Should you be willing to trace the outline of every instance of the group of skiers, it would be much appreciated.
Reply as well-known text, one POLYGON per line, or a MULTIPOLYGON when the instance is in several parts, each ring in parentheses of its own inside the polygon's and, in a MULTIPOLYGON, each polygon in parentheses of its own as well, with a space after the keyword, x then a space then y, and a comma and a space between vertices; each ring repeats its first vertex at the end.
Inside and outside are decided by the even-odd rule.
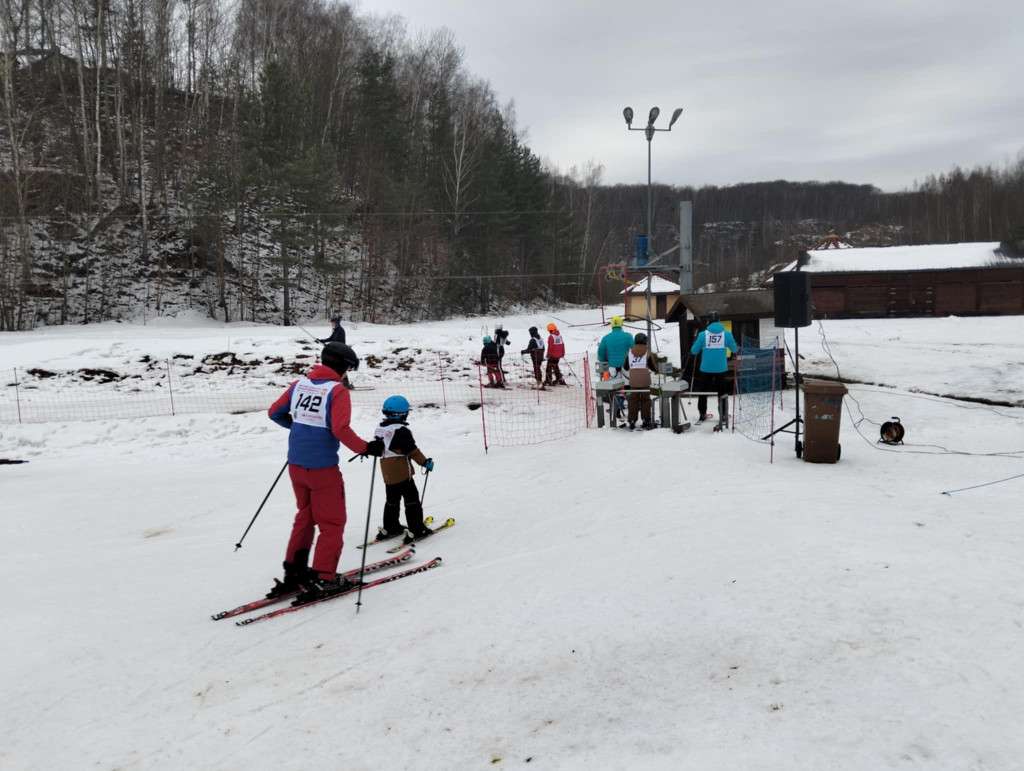
MULTIPOLYGON (((651 413, 651 373, 660 373, 658 362, 648 349, 648 336, 642 332, 632 335, 625 331, 622 317, 616 316, 610 320, 611 331, 601 339, 598 350, 598 361, 607 365, 609 378, 614 378, 622 375, 626 381, 629 393, 627 424, 630 430, 635 429, 638 416, 642 421, 642 429, 649 430, 654 428, 651 413)), ((728 370, 727 350, 735 354, 737 347, 732 334, 721 324, 718 312, 712 311, 706 316, 706 329, 699 333, 690 350, 690 354, 700 359, 701 391, 713 391, 718 394, 720 414, 725 414, 725 408, 723 401, 726 397, 726 374, 728 370)), ((698 399, 699 423, 704 421, 707 415, 707 395, 700 395, 698 399)))
MULTIPOLYGON (((561 372, 560 363, 565 354, 565 346, 563 338, 555 323, 547 324, 548 337, 546 346, 537 327, 530 327, 529 332, 530 338, 526 348, 521 351, 521 355, 528 356, 532 366, 536 387, 543 390, 550 386, 567 385, 561 372), (541 373, 541 366, 545 360, 545 352, 547 356, 547 363, 543 379, 541 373)), ((480 362, 485 367, 488 381, 483 387, 502 389, 506 387, 505 372, 503 364, 505 349, 509 342, 509 333, 500 326, 495 329, 494 337, 488 336, 483 337, 483 346, 480 356, 480 362)))
POLYGON ((378 532, 377 541, 405 534, 410 538, 422 538, 432 533, 423 521, 423 510, 414 478, 413 461, 430 473, 435 463, 418 448, 408 424, 409 402, 400 395, 391 396, 383 403, 383 418, 370 441, 363 440, 351 427, 351 400, 344 381, 349 371, 357 369, 360 361, 350 345, 333 339, 325 344, 318 364, 306 376, 292 383, 267 411, 271 420, 289 430, 288 469, 298 508, 285 554, 284 577, 266 596, 270 598, 299 592, 292 604, 301 605, 351 590, 359 584, 337 573, 347 516, 344 482, 339 466, 339 448, 342 443, 357 455, 378 457, 386 489, 383 523, 378 532), (407 529, 400 524, 399 508, 404 499, 407 529), (319 533, 310 565, 310 554, 317 529, 319 533))

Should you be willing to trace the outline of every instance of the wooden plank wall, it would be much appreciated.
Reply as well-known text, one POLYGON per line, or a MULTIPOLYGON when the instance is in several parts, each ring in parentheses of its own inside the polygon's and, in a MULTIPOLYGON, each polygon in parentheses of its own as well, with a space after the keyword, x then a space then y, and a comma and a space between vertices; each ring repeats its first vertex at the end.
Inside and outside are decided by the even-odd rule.
POLYGON ((1024 315, 1024 268, 992 268, 913 272, 812 274, 812 302, 814 318, 860 318, 915 317, 958 315, 1024 315))

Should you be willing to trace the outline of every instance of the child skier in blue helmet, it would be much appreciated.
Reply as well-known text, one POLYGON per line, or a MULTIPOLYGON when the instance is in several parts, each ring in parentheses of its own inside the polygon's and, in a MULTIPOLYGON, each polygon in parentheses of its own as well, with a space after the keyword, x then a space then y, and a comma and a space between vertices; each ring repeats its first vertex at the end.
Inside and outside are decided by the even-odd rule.
POLYGON ((375 436, 383 441, 384 448, 380 466, 386 490, 383 524, 379 529, 377 540, 383 540, 405 534, 399 518, 400 504, 404 499, 407 528, 414 538, 420 538, 433 532, 423 523, 423 508, 415 482, 413 460, 428 471, 433 471, 434 462, 418 448, 407 422, 410 405, 404 396, 396 395, 388 398, 384 403, 382 411, 385 418, 376 429, 375 436))

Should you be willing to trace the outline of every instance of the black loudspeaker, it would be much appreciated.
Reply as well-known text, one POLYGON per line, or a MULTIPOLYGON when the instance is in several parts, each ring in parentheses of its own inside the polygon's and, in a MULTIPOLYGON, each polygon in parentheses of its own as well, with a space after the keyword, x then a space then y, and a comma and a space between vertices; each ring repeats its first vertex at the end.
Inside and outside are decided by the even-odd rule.
POLYGON ((774 293, 774 326, 782 328, 793 328, 810 326, 812 322, 811 299, 811 273, 799 271, 775 273, 773 277, 774 293))

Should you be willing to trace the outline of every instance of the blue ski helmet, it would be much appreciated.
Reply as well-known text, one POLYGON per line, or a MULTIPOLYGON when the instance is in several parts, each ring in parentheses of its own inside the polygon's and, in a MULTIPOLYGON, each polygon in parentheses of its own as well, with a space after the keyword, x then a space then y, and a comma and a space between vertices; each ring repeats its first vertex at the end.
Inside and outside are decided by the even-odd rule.
POLYGON ((404 418, 408 413, 410 409, 410 405, 408 401, 405 397, 398 395, 394 395, 387 398, 384 402, 382 412, 388 418, 404 418))
POLYGON ((486 345, 491 343, 493 339, 489 336, 485 336, 484 338, 483 336, 483 344, 486 345))

